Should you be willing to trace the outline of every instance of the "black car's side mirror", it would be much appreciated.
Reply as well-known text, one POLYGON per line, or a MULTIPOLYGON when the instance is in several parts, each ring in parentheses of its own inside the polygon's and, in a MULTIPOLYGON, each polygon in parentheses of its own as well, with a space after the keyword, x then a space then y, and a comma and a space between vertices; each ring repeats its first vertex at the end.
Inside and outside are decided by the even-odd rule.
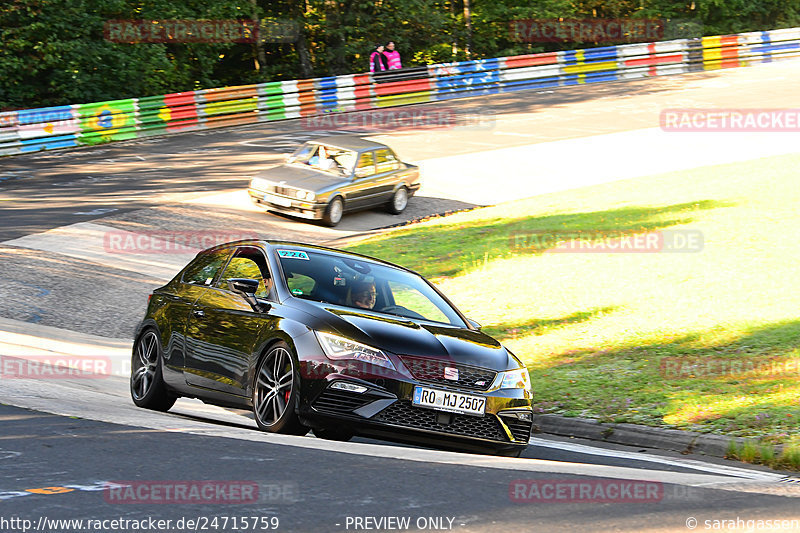
MULTIPOLYGON (((227 280, 228 286, 231 291, 241 295, 255 311, 260 313, 267 312, 270 308, 269 304, 265 304, 261 303, 255 298, 255 294, 258 289, 259 284, 259 280, 243 278, 232 278, 227 280)), ((272 284, 268 282, 267 287, 268 291, 272 284)))
POLYGON ((235 292, 241 292, 245 293, 249 295, 254 295, 258 288, 259 281, 255 279, 237 278, 227 279, 227 281, 230 289, 235 292))

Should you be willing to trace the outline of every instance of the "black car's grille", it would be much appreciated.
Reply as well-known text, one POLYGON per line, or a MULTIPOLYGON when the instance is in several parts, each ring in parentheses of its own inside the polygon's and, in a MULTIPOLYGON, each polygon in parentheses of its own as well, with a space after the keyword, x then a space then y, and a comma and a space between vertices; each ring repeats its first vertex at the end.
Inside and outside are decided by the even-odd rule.
POLYGON ((437 422, 437 411, 415 407, 408 401, 401 400, 394 403, 376 415, 373 419, 384 423, 411 428, 428 430, 456 435, 500 441, 508 441, 497 419, 492 414, 480 417, 458 414, 452 414, 449 418, 453 421, 449 424, 441 424, 437 422))
POLYGON ((494 380, 496 375, 495 371, 456 362, 408 356, 400 356, 401 361, 408 367, 415 379, 423 382, 439 384, 462 389, 484 391, 490 387, 494 380), (457 368, 458 372, 458 381, 444 378, 445 367, 457 368))
POLYGON ((502 420, 510 430, 515 440, 525 442, 529 442, 533 422, 522 420, 516 417, 503 416, 502 420))
POLYGON ((350 413, 354 410, 365 405, 371 401, 371 398, 366 398, 362 395, 338 390, 327 389, 314 401, 313 406, 317 411, 337 414, 350 413))

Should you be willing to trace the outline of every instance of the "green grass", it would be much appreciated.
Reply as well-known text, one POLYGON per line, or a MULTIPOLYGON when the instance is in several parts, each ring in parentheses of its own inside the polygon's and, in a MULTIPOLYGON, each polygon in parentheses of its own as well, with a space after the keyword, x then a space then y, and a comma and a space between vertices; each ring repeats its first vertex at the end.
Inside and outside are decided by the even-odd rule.
POLYGON ((782 446, 780 455, 776 455, 775 445, 769 444, 759 444, 752 440, 746 440, 741 446, 732 439, 729 443, 726 458, 739 460, 746 463, 761 464, 774 468, 790 470, 800 470, 800 447, 796 439, 792 439, 782 446))
POLYGON ((430 278, 466 313, 523 359, 531 370, 538 412, 697 430, 749 438, 773 444, 786 442, 800 431, 800 203, 800 156, 791 155, 665 174, 558 193, 429 220, 354 244, 348 248, 410 267, 430 278), (665 230, 689 230, 702 233, 704 248, 697 253, 552 253, 550 235, 579 232, 601 238, 665 230))

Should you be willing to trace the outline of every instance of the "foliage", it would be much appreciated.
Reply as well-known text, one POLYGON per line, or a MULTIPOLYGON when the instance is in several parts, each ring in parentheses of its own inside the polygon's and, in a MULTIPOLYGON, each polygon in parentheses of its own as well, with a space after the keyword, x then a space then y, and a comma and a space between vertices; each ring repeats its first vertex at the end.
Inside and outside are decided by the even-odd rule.
POLYGON ((376 43, 394 40, 406 66, 562 49, 584 48, 608 43, 524 43, 513 40, 508 22, 515 19, 592 18, 661 18, 699 21, 705 35, 794 26, 800 21, 800 0, 677 2, 662 0, 543 0, 525 5, 511 0, 470 0, 471 31, 467 31, 463 0, 186 0, 178 3, 165 0, 9 0, 0 5, 0 25, 3 47, 0 51, 0 109, 25 108, 153 95, 211 87, 367 71, 369 55, 376 43), (287 39, 268 39, 260 45, 245 43, 165 43, 133 44, 108 42, 103 35, 104 24, 110 20, 221 19, 256 19, 295 27, 287 39))
MULTIPOLYGON (((800 158, 794 154, 681 171, 565 191, 452 214, 405 226, 349 245, 348 249, 404 265, 432 279, 465 313, 527 363, 534 387, 536 412, 709 432, 782 445, 796 435, 800 409, 797 361, 800 356, 800 328, 794 296, 800 288, 800 278, 796 277, 797 249, 786 245, 786 235, 796 233, 800 193, 795 180, 800 158), (704 246, 693 253, 577 253, 597 243, 630 233, 672 235, 702 231, 704 246), (579 233, 587 245, 554 253, 559 240, 579 233), (759 221, 745 228, 742 221, 759 221)), ((774 454, 748 448, 746 455, 768 461, 774 454)), ((797 457, 788 453, 781 461, 789 463, 797 457)))

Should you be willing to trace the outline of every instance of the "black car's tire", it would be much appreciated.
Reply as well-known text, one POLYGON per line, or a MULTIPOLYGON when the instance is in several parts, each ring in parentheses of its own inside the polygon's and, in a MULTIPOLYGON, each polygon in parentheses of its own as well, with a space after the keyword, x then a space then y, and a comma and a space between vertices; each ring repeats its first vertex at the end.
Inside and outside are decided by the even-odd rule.
POLYGON ((256 369, 252 400, 254 417, 256 422, 260 429, 275 433, 299 435, 305 435, 309 429, 298 420, 297 411, 300 378, 296 366, 293 355, 288 345, 282 341, 271 347, 260 361, 256 369))
POLYGON ((322 427, 313 429, 313 432, 316 437, 323 439, 337 441, 349 441, 354 436, 354 432, 346 428, 338 428, 322 427))
POLYGON ((403 212, 407 206, 408 202, 408 190, 404 186, 400 186, 394 193, 387 205, 387 211, 393 214, 399 214, 403 212))
POLYGON ((322 219, 324 224, 331 227, 338 225, 342 218, 344 204, 342 199, 340 196, 336 196, 331 200, 326 209, 322 219))
POLYGON ((134 345, 132 356, 130 386, 131 396, 134 403, 139 407, 165 412, 173 406, 177 398, 169 392, 163 380, 161 364, 161 344, 157 332, 153 329, 147 329, 139 336, 134 345))

